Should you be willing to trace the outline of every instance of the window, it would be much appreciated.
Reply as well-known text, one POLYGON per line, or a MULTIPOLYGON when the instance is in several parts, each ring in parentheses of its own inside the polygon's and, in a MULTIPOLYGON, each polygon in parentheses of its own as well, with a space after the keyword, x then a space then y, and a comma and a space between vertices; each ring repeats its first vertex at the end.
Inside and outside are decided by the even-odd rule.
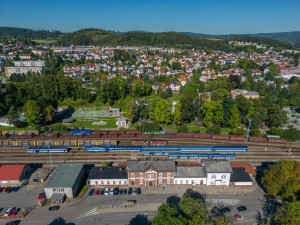
POLYGON ((186 184, 190 183, 188 182, 190 181, 186 180, 186 184))
POLYGON ((211 185, 214 185, 214 181, 211 181, 211 185))
POLYGON ((175 180, 175 184, 177 184, 177 180, 175 180))
POLYGON ((226 175, 222 175, 221 178, 222 179, 226 179, 226 175))
POLYGON ((110 183, 110 181, 107 181, 108 186, 110 183))
POLYGON ((212 175, 212 179, 216 179, 216 175, 212 175))
POLYGON ((167 173, 167 177, 170 177, 171 176, 170 173, 167 173))
POLYGON ((122 182, 120 180, 119 182, 120 186, 122 182))
POLYGON ((148 179, 152 178, 151 177, 151 174, 148 174, 148 179))
POLYGON ((134 178, 134 173, 131 173, 131 177, 134 178))
POLYGON ((115 183, 117 182, 113 181, 113 185, 117 184, 115 183))
POLYGON ((162 177, 162 173, 159 173, 159 177, 162 177))
POLYGON ((127 181, 124 181, 124 184, 127 184, 127 181))
POLYGON ((167 184, 170 184, 170 179, 167 179, 167 184))
POLYGON ((192 179, 191 184, 194 184, 194 180, 193 181, 192 179))
POLYGON ((159 180, 159 184, 162 184, 162 180, 159 180))
POLYGON ((104 185, 104 181, 101 181, 101 185, 104 185))
POLYGON ((139 175, 141 179, 143 177, 143 173, 141 173, 139 175))
POLYGON ((180 180, 180 184, 183 184, 183 180, 180 180))
POLYGON ((140 181, 140 185, 143 185, 143 181, 140 181))

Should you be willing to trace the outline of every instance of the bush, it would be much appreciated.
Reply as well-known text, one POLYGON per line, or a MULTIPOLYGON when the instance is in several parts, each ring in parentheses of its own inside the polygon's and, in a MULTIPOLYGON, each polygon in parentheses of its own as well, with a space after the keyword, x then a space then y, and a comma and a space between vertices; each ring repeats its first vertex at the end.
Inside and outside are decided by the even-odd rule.
POLYGON ((186 124, 184 124, 178 127, 177 128, 177 132, 187 133, 188 132, 188 128, 186 124))
POLYGON ((217 135, 221 134, 221 127, 219 126, 214 125, 210 127, 208 127, 206 132, 210 134, 217 134, 217 135))
POLYGON ((246 130, 242 128, 233 128, 230 132, 231 135, 244 136, 248 135, 247 134, 247 130, 246 130))
POLYGON ((283 136, 284 130, 280 128, 273 127, 271 128, 270 129, 269 133, 273 135, 279 135, 281 138, 283 136))
POLYGON ((77 197, 79 198, 83 196, 85 192, 89 189, 89 185, 85 185, 80 192, 77 197))
POLYGON ((140 130, 150 132, 157 132, 162 130, 162 129, 158 123, 153 122, 153 123, 144 122, 142 123, 137 127, 139 131, 140 130))
POLYGON ((253 129, 250 131, 250 135, 253 136, 262 136, 262 134, 259 129, 253 129))
POLYGON ((287 130, 285 130, 283 131, 283 135, 281 137, 288 140, 293 141, 299 140, 300 138, 300 131, 295 128, 291 128, 287 130))
POLYGON ((50 127, 51 132, 52 131, 61 132, 67 132, 67 127, 65 125, 61 124, 55 124, 51 126, 50 127))

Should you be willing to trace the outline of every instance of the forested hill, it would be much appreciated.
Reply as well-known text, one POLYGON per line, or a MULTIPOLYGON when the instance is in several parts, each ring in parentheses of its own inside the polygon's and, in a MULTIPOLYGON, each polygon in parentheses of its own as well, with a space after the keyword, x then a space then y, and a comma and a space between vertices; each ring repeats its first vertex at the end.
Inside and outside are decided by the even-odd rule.
POLYGON ((251 34, 247 34, 247 36, 263 37, 285 42, 292 43, 296 46, 300 47, 300 31, 295 31, 293 32, 287 32, 269 33, 265 33, 251 34))
POLYGON ((59 38, 62 34, 60 31, 56 31, 40 30, 35 31, 30 29, 19 28, 11 27, 0 27, 0 37, 22 38, 28 38, 34 40, 52 38, 50 39, 55 39, 59 38))
POLYGON ((191 48, 206 48, 224 50, 229 50, 230 46, 227 44, 231 40, 248 41, 255 42, 261 44, 265 44, 268 46, 288 48, 292 47, 290 43, 281 42, 265 38, 256 37, 240 36, 230 36, 223 38, 214 38, 193 36, 186 34, 174 32, 153 33, 149 32, 140 32, 114 33, 110 32, 99 29, 84 29, 75 32, 63 35, 61 39, 61 44, 66 45, 114 45, 112 46, 121 45, 138 45, 155 46, 168 47, 191 48))

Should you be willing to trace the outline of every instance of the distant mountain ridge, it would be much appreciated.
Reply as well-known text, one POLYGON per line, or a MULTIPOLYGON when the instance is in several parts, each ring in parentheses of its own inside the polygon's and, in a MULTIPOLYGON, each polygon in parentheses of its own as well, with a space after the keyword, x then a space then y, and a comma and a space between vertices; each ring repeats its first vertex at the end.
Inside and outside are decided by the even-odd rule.
MULTIPOLYGON (((178 38, 187 40, 190 39, 181 35, 186 35, 192 37, 193 40, 198 37, 199 38, 208 38, 225 39, 223 38, 235 39, 235 37, 258 37, 271 39, 282 42, 291 43, 296 47, 300 47, 300 31, 288 32, 269 33, 247 34, 217 35, 189 32, 157 32, 155 33, 142 31, 142 30, 123 32, 114 31, 110 30, 107 31, 99 29, 84 29, 70 33, 64 33, 59 31, 39 30, 35 30, 22 28, 8 27, 0 27, 0 37, 23 38, 28 38, 33 40, 44 39, 57 39, 62 38, 63 43, 69 43, 74 41, 74 44, 83 44, 100 43, 102 39, 107 39, 108 36, 112 37, 117 40, 112 43, 119 44, 135 44, 133 43, 142 44, 146 41, 147 43, 152 42, 154 45, 157 40, 167 36, 173 36, 177 33, 178 38), (124 38, 116 38, 116 35, 122 35, 124 38), (70 41, 69 41, 65 38, 70 38, 70 41), (136 37, 138 40, 133 41, 136 37)), ((101 43, 111 43, 106 40, 101 43)), ((192 45, 187 42, 187 47, 192 45)), ((260 42, 265 39, 259 39, 260 42)), ((158 42, 162 42, 160 39, 158 42)), ((182 42, 182 40, 178 42, 182 42)))

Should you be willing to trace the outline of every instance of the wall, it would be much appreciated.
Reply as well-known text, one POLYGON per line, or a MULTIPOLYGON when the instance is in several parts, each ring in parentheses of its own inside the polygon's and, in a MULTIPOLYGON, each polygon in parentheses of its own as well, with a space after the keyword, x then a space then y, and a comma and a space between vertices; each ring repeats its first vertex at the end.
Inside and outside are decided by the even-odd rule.
POLYGON ((94 186, 127 186, 128 184, 128 180, 126 179, 89 179, 88 181, 87 179, 87 184, 94 186), (102 180, 105 183, 103 184, 102 185, 102 180), (108 181, 109 183, 109 184, 107 183, 108 181), (114 181, 115 183, 115 184, 113 183, 114 181))
POLYGON ((202 185, 206 185, 206 178, 175 178, 174 181, 174 185, 176 186, 191 185, 194 183, 196 185, 200 185, 202 180, 202 185))
POLYGON ((207 173, 207 186, 213 185, 216 186, 229 186, 230 180, 230 175, 232 174, 228 173, 207 173), (225 175, 226 177, 227 178, 222 178, 222 175, 225 175), (215 178, 212 177, 215 176, 215 178))

